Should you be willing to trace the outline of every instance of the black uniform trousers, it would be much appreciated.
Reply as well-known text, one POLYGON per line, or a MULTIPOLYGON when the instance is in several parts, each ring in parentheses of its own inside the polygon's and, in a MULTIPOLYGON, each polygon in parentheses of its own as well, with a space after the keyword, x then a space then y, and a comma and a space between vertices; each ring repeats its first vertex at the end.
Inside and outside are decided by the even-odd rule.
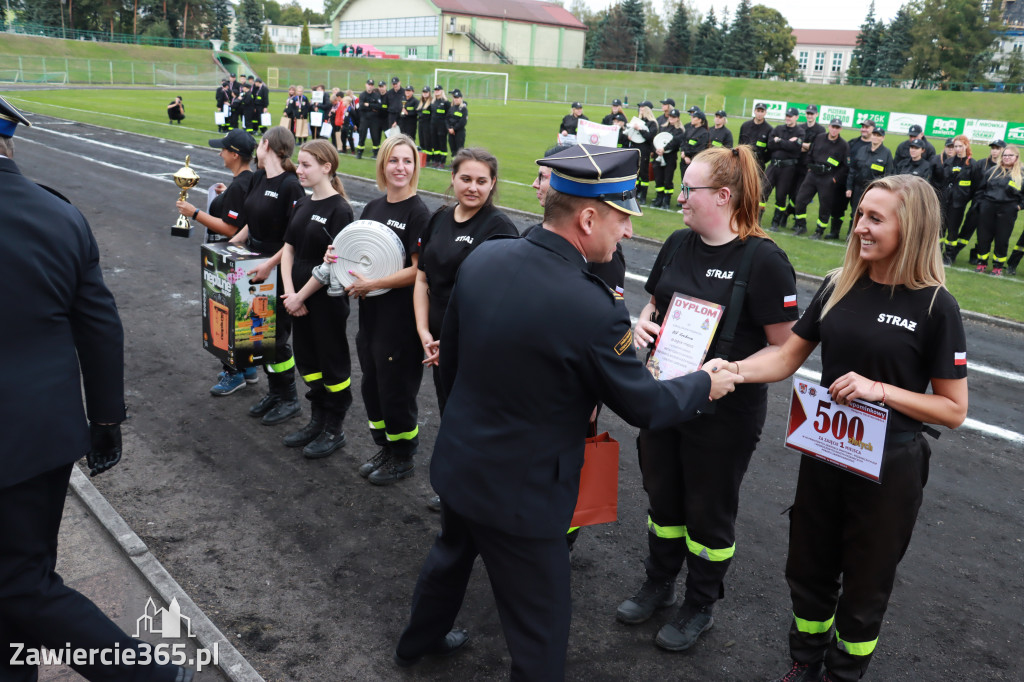
MULTIPOLYGON (((287 312, 278 297, 275 312, 276 321, 275 338, 275 348, 272 361, 264 363, 263 367, 268 379, 269 393, 280 395, 287 393, 294 384, 295 361, 290 343, 293 318, 287 312)), ((273 254, 281 248, 281 244, 262 242, 251 239, 247 243, 247 248, 258 253, 273 254)), ((277 292, 284 292, 281 268, 277 267, 277 292)))
POLYGON ((880 484, 806 456, 801 459, 796 495, 790 518, 790 535, 786 575, 792 596, 794 619, 789 636, 792 659, 804 663, 824 662, 834 679, 844 682, 859 680, 866 670, 875 647, 895 579, 897 566, 908 548, 928 477, 930 446, 919 433, 910 442, 886 445, 880 484))
MULTIPOLYGON (((850 199, 845 195, 846 189, 844 183, 838 183, 834 186, 833 193, 833 199, 831 207, 831 226, 830 233, 836 237, 840 236, 845 213, 850 204, 850 199)), ((853 228, 853 221, 851 218, 851 232, 853 228)))
POLYGON ((806 225, 807 207, 816 194, 819 202, 819 212, 816 230, 822 232, 829 227, 829 221, 831 214, 834 189, 838 183, 834 183, 835 174, 831 173, 821 175, 808 171, 796 196, 795 203, 795 218, 798 224, 806 225))
POLYGON ((479 554, 487 570, 512 662, 510 679, 514 681, 562 682, 564 675, 571 616, 570 571, 569 554, 565 538, 528 538, 510 535, 458 514, 442 500, 441 530, 429 552, 414 589, 410 620, 397 645, 397 655, 413 659, 426 652, 451 630, 462 604, 475 559, 479 554))
POLYGON ((666 208, 671 206, 671 201, 674 190, 674 177, 679 158, 677 154, 673 153, 667 153, 660 157, 653 155, 653 164, 655 193, 666 197, 665 206, 666 208), (663 166, 659 159, 664 159, 665 163, 663 166))
POLYGON ((802 186, 805 179, 808 174, 808 168, 806 163, 798 163, 792 180, 790 186, 786 199, 787 208, 791 214, 795 212, 796 201, 799 190, 802 186))
POLYGON ((400 131, 404 134, 415 140, 416 136, 416 114, 408 114, 399 118, 398 121, 400 131))
POLYGON ((406 461, 412 458, 418 447, 417 398, 423 375, 423 351, 414 325, 405 320, 394 320, 376 306, 371 298, 361 299, 359 306, 359 330, 356 337, 357 352, 362 372, 361 393, 365 405, 372 437, 378 447, 388 446, 395 459, 406 461))
MULTIPOLYGON (((25 665, 9 665, 15 650, 10 644, 15 642, 36 650, 42 646, 59 651, 70 643, 71 649, 133 649, 139 652, 140 642, 130 637, 105 615, 85 596, 66 586, 55 571, 59 530, 73 464, 67 464, 0 491, 0 601, 0 679, 4 682, 34 682, 37 678, 37 667, 25 665)), ((146 666, 71 665, 85 679, 124 682, 147 681, 172 682, 177 675, 178 665, 146 666)))
POLYGON ((447 143, 447 125, 443 116, 432 116, 431 123, 431 133, 432 149, 431 160, 435 163, 444 164, 447 157, 446 141, 447 143))
POLYGON ((366 146, 368 140, 372 142, 372 150, 375 155, 379 149, 381 134, 380 120, 376 112, 370 111, 362 111, 359 118, 360 122, 358 131, 359 137, 358 149, 363 150, 366 146))
POLYGON ((1008 259, 1008 267, 1016 269, 1024 256, 1024 232, 1022 232, 1011 254, 1008 259))
POLYGON ((971 206, 966 212, 963 223, 957 237, 956 251, 958 252, 967 245, 977 229, 982 207, 985 202, 980 196, 972 200, 971 206))
POLYGON ((418 124, 418 133, 419 147, 420 151, 425 152, 427 156, 428 163, 433 160, 432 152, 433 150, 433 144, 431 134, 430 118, 426 117, 420 117, 418 124))
POLYGON ((457 131, 454 135, 448 134, 447 139, 450 152, 452 159, 457 153, 457 152, 465 146, 466 134, 465 129, 457 131))
MULTIPOLYGON (((856 210, 863 193, 867 187, 867 184, 862 184, 858 182, 854 181, 849 199, 849 203, 851 208, 851 222, 850 231, 851 233, 856 224, 856 210)), ((869 184, 875 178, 873 178, 867 183, 869 184)))
POLYGON ((966 205, 956 205, 946 201, 943 207, 943 233, 944 237, 940 240, 940 244, 944 246, 955 246, 958 242, 960 227, 963 222, 966 209, 966 205))
POLYGON ((309 312, 303 316, 291 318, 294 329, 295 364, 308 388, 306 397, 312 404, 322 406, 332 413, 344 415, 352 403, 350 354, 346 332, 346 324, 349 313, 349 304, 346 296, 329 297, 324 288, 306 299, 305 304, 309 312))
POLYGON ((1016 201, 1006 202, 984 201, 981 210, 981 214, 979 223, 977 245, 977 256, 981 261, 986 262, 991 254, 993 260, 993 267, 1000 268, 1007 266, 1009 242, 1018 213, 1018 207, 1016 201))
POLYGON ((650 145, 643 145, 637 148, 640 150, 640 162, 638 176, 638 188, 642 193, 644 198, 647 199, 647 192, 651 183, 650 171, 651 149, 650 145))
POLYGON ((784 160, 780 163, 775 161, 768 167, 763 197, 766 202, 774 188, 775 194, 775 209, 780 215, 787 209, 790 191, 795 181, 797 173, 796 159, 792 160, 784 160))
POLYGON ((673 428, 659 431, 641 430, 637 445, 644 487, 649 497, 648 539, 649 554, 645 562, 648 578, 658 582, 675 579, 685 562, 687 566, 685 601, 697 605, 710 605, 724 596, 724 579, 735 551, 735 522, 738 510, 740 486, 757 443, 766 417, 766 401, 752 411, 730 410, 721 403, 713 414, 707 414, 673 428))

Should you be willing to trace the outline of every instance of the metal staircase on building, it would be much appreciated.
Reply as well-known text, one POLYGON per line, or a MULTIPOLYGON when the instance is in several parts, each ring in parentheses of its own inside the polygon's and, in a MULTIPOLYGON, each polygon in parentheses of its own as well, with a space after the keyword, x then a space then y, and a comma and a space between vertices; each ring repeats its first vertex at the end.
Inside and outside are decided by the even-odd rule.
POLYGON ((455 35, 464 35, 470 39, 473 43, 485 51, 494 54, 502 64, 514 64, 514 61, 498 46, 483 40, 467 27, 463 25, 457 26, 449 25, 447 33, 455 35))

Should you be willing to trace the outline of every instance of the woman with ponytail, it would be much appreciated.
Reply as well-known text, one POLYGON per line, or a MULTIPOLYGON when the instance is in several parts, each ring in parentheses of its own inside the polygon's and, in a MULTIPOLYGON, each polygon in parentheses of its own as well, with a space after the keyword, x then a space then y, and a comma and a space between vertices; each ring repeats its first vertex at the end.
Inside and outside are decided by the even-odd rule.
POLYGON ((312 190, 312 196, 302 196, 293 209, 286 234, 281 261, 284 306, 293 319, 296 366, 309 389, 306 395, 311 407, 311 419, 304 427, 286 436, 283 441, 288 447, 302 447, 305 458, 316 459, 326 457, 345 444, 345 435, 342 428, 344 417, 352 403, 350 355, 346 331, 349 306, 346 296, 329 296, 322 283, 312 275, 313 269, 323 262, 325 253, 340 231, 353 221, 353 212, 337 173, 338 153, 328 141, 319 139, 304 144, 299 153, 297 175, 303 187, 312 190))
MULTIPOLYGON (((647 577, 637 594, 618 606, 617 619, 630 624, 645 622, 656 610, 676 604, 675 579, 685 563, 688 569, 683 602, 677 614, 658 632, 655 643, 665 650, 680 651, 690 648, 713 623, 712 608, 724 594, 724 578, 735 550, 735 524, 741 483, 766 418, 767 388, 738 383, 735 391, 717 402, 714 410, 666 430, 640 430, 638 450, 645 491, 649 497, 647 577)), ((706 357, 736 359, 775 348, 787 338, 798 315, 795 274, 785 254, 764 232, 758 222, 762 175, 751 147, 743 145, 733 149, 713 148, 696 154, 687 170, 679 198, 687 228, 670 235, 656 259, 645 287, 652 297, 639 316, 633 336, 638 349, 653 345, 675 293, 726 307, 706 357), (747 282, 740 307, 731 303, 735 285, 741 279, 747 282), (731 342, 722 339, 723 329, 734 323, 735 335, 731 342), (750 268, 746 276, 740 273, 745 264, 750 268)))
MULTIPOLYGON (((276 126, 266 130, 257 148, 258 169, 253 175, 251 188, 246 196, 244 208, 247 224, 230 241, 237 244, 245 244, 250 251, 270 256, 263 264, 247 273, 252 284, 265 281, 273 270, 281 261, 285 233, 293 206, 305 193, 295 173, 295 167, 291 159, 294 148, 294 136, 287 128, 276 126)), ((249 409, 250 416, 260 419, 265 426, 278 424, 298 414, 300 410, 295 387, 294 370, 295 364, 290 344, 291 319, 280 304, 280 298, 276 312, 275 353, 263 367, 268 375, 269 392, 249 409)), ((282 275, 278 267, 277 292, 283 291, 282 275)))

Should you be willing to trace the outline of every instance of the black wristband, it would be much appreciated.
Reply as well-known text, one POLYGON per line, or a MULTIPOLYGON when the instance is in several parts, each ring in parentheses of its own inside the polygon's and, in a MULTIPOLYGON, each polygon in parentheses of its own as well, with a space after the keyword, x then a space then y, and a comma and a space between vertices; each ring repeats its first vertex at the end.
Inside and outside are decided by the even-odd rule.
POLYGON ((192 217, 193 220, 197 219, 197 217, 199 213, 199 209, 196 209, 192 217))

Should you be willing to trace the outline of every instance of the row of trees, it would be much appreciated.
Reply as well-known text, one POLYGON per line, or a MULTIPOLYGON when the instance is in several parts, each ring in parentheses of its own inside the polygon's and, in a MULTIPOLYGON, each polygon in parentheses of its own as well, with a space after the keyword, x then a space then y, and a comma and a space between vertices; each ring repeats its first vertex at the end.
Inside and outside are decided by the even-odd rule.
MULTIPOLYGON (((82 30, 178 39, 227 39, 231 18, 230 0, 6 0, 17 21, 70 30, 82 30)), ((303 8, 294 0, 282 4, 276 0, 242 0, 238 10, 239 27, 248 40, 242 40, 235 34, 236 41, 259 45, 264 32, 262 23, 265 19, 274 24, 298 26, 326 22, 325 15, 303 8)), ((326 0, 325 12, 332 1, 336 6, 340 0, 326 0)))
POLYGON ((903 6, 889 23, 877 20, 873 1, 865 22, 861 26, 848 77, 850 84, 906 84, 912 87, 926 87, 937 81, 955 87, 961 83, 982 83, 988 81, 997 68, 1004 82, 1019 83, 1024 81, 1024 59, 1018 51, 1004 59, 998 58, 997 43, 1002 26, 1000 3, 989 0, 919 0, 903 6))
POLYGON ((731 18, 726 9, 719 18, 713 8, 702 18, 682 1, 674 5, 667 25, 654 9, 652 0, 623 0, 607 9, 595 12, 589 10, 582 0, 575 0, 569 10, 588 26, 585 53, 585 65, 592 68, 609 68, 643 70, 684 70, 692 72, 720 73, 724 70, 742 72, 750 76, 767 72, 787 78, 795 74, 797 63, 792 54, 795 42, 791 27, 780 12, 762 5, 751 5, 750 0, 741 0, 731 18))

